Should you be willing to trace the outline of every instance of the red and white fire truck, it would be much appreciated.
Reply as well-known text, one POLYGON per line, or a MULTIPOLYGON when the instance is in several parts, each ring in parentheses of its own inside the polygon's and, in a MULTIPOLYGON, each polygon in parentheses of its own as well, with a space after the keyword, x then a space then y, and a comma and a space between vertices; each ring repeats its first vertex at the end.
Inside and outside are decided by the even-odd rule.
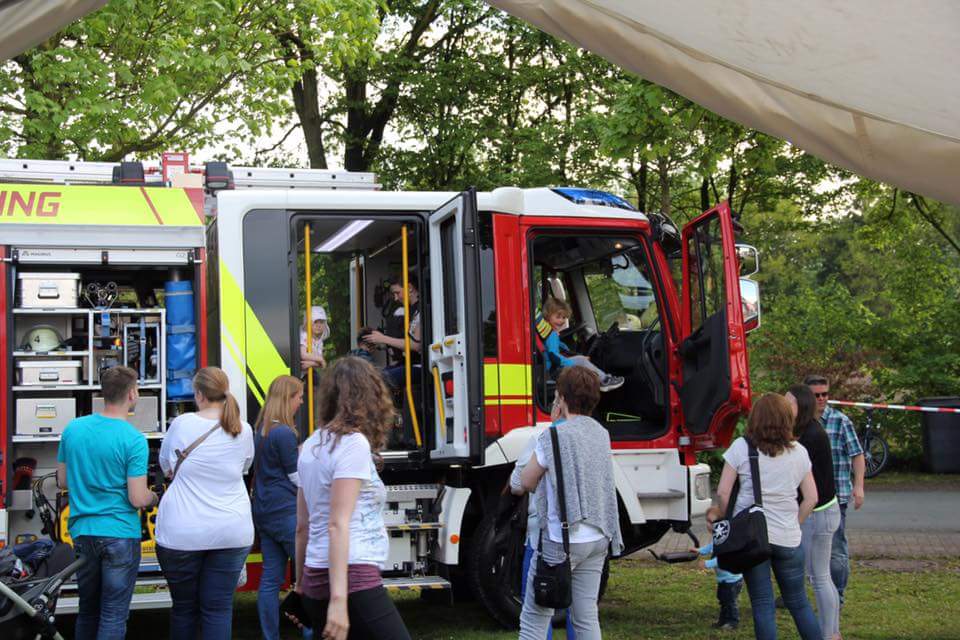
MULTIPOLYGON (((745 330, 759 324, 758 288, 746 277, 756 270, 756 250, 735 243, 735 221, 723 203, 679 229, 663 215, 641 213, 617 196, 582 188, 468 190, 462 193, 381 191, 371 174, 295 169, 256 169, 215 164, 192 170, 184 154, 166 154, 160 168, 143 170, 142 165, 0 160, 0 421, 0 544, 42 535, 35 500, 43 494, 62 512, 66 503, 51 485, 34 492, 24 478, 53 471, 58 436, 69 417, 97 409, 99 370, 120 362, 139 368, 145 405, 130 416, 156 450, 172 417, 191 408, 182 383, 198 366, 217 365, 226 370, 245 419, 253 423, 271 380, 279 374, 315 375, 301 370, 299 333, 311 305, 323 305, 329 317, 328 359, 355 348, 365 328, 387 329, 399 318, 405 349, 371 354, 378 365, 405 367, 404 388, 395 395, 401 418, 384 459, 390 553, 385 575, 388 588, 423 590, 472 589, 498 620, 510 624, 519 612, 518 589, 505 588, 493 532, 495 506, 517 456, 530 437, 548 425, 555 384, 534 328, 544 298, 565 299, 574 310, 563 341, 608 372, 625 377, 624 387, 604 394, 595 415, 609 430, 626 553, 654 544, 670 529, 682 531, 711 504, 710 471, 696 453, 726 445, 750 401, 745 330), (164 293, 172 288, 193 294, 191 318, 171 308, 164 293), (389 281, 402 274, 419 294, 417 301, 407 286, 397 305, 389 294, 389 281), (409 323, 419 313, 424 353, 411 349, 409 323)), ((169 603, 154 559, 145 552, 141 583, 133 607, 157 607, 169 603)), ((246 572, 248 589, 257 583, 260 559, 254 549, 246 572)), ((152 515, 144 514, 145 551, 152 542, 152 515)), ((312 404, 306 402, 300 432, 310 431, 312 404)))

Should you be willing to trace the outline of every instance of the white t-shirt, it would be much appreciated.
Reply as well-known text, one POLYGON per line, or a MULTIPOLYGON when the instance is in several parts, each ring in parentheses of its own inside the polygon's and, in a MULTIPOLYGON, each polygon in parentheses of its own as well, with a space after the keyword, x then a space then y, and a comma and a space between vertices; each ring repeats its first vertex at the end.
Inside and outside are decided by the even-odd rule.
MULTIPOLYGON (((312 356, 323 355, 324 343, 323 336, 318 337, 313 335, 310 353, 312 356)), ((300 346, 306 348, 308 341, 308 336, 306 330, 300 328, 300 346)))
POLYGON ((376 470, 369 442, 364 435, 357 433, 341 436, 339 443, 325 431, 318 430, 302 444, 298 465, 298 472, 309 515, 309 531, 305 562, 307 566, 314 568, 329 568, 329 528, 331 491, 334 479, 350 478, 363 480, 350 523, 350 534, 348 564, 371 564, 383 569, 388 555, 389 542, 383 518, 386 490, 376 470))
MULTIPOLYGON (((250 500, 243 478, 253 462, 255 450, 251 426, 244 421, 241 433, 235 437, 218 428, 189 454, 162 498, 157 515, 156 532, 157 544, 170 549, 187 551, 236 548, 253 545, 254 533, 250 500)), ((216 420, 204 419, 193 412, 178 417, 172 422, 161 446, 159 460, 162 470, 168 474, 174 470, 177 461, 176 450, 184 450, 216 424, 216 420)))
MULTIPOLYGON (((801 531, 798 519, 799 506, 797 499, 797 489, 812 467, 807 450, 799 442, 773 458, 759 451, 758 462, 764 513, 766 517, 769 543, 785 547, 798 547, 801 541, 801 531)), ((737 470, 740 486, 733 515, 754 504, 753 488, 750 471, 748 444, 744 438, 737 438, 723 455, 724 460, 737 470)))
MULTIPOLYGON (((553 468, 548 468, 547 472, 542 479, 538 488, 546 485, 547 506, 548 510, 547 516, 547 532, 549 539, 555 542, 562 543, 563 540, 558 498, 556 490, 556 478, 553 468)), ((586 522, 579 522, 570 524, 569 533, 570 543, 582 543, 593 542, 605 538, 602 530, 586 522)), ((540 438, 536 438, 535 453, 538 463, 542 467, 547 467, 545 461, 547 457, 540 438)))
MULTIPOLYGON (((538 543, 540 528, 539 520, 536 509, 533 503, 535 492, 530 492, 528 511, 527 530, 527 545, 532 548, 536 548, 538 543)), ((535 435, 530 437, 527 443, 517 459, 515 465, 514 475, 518 475, 533 457, 537 442, 537 436, 535 435)))

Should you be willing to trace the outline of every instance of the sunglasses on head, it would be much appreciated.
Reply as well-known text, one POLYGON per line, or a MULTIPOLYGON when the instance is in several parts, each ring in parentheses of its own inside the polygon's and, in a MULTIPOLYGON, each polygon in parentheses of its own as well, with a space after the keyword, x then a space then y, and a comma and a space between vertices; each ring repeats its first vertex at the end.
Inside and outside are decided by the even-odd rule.
POLYGON ((829 396, 829 392, 815 392, 814 394, 816 398, 825 398, 829 396))

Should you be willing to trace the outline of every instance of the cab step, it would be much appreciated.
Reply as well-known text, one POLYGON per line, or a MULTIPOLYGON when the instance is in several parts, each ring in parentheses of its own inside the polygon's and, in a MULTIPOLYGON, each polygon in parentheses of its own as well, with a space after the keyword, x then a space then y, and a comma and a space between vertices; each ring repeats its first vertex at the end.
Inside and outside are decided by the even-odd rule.
POLYGON ((438 522, 408 522, 410 523, 396 524, 390 524, 386 525, 387 531, 415 531, 440 530, 444 525, 438 522))
POLYGON ((423 499, 430 500, 435 499, 440 493, 442 489, 441 485, 435 484, 398 484, 386 486, 386 502, 398 502, 396 503, 409 502, 423 499))
MULTIPOLYGON (((138 578, 135 584, 135 589, 157 587, 167 588, 167 580, 161 576, 145 578, 143 577, 138 578)), ((77 592, 77 583, 74 581, 64 583, 61 589, 61 593, 66 594, 72 594, 77 592)))
MULTIPOLYGON (((171 607, 171 599, 169 593, 164 590, 145 593, 134 593, 131 601, 130 610, 136 610, 162 609, 171 607)), ((72 615, 78 613, 79 599, 77 596, 68 596, 59 598, 56 608, 56 615, 72 615)))
POLYGON ((438 576, 419 576, 415 577, 384 578, 383 583, 384 587, 392 591, 413 591, 436 590, 448 590, 452 588, 451 583, 447 580, 438 576))

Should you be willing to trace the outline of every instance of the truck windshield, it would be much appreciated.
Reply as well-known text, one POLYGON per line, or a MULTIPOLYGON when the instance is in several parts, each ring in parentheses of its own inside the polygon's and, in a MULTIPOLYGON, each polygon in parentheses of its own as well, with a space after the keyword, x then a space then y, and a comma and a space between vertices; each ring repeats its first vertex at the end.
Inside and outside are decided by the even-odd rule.
POLYGON ((658 314, 656 301, 644 261, 637 247, 603 260, 587 265, 584 271, 585 284, 589 295, 592 311, 597 327, 606 331, 616 323, 620 331, 641 331, 649 329, 657 322, 658 314))

